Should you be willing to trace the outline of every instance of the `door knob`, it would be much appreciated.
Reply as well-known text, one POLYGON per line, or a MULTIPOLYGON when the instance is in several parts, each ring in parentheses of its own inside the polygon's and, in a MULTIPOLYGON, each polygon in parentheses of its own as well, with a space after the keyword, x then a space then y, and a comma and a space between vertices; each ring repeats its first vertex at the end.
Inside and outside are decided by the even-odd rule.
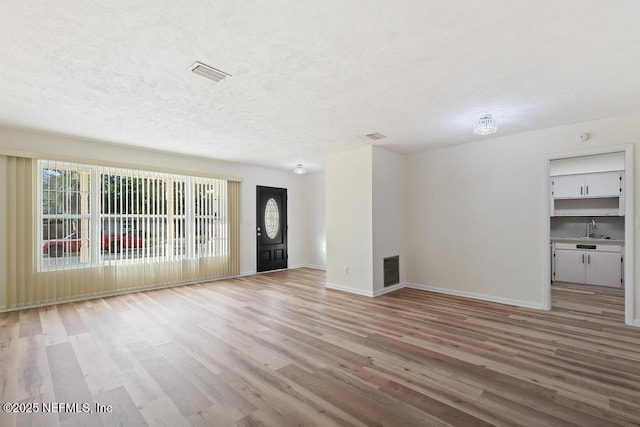
POLYGON ((260 237, 261 235, 260 231, 259 233, 258 231, 257 236, 260 237))

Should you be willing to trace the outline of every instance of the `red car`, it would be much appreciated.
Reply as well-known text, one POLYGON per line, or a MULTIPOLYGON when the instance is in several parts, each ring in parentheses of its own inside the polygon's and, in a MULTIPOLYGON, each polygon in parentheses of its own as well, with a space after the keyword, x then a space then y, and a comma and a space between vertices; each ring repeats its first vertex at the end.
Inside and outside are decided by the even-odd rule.
POLYGON ((101 231, 101 245, 103 250, 110 252, 119 252, 123 249, 137 248, 141 248, 143 244, 143 240, 140 236, 135 234, 132 232, 126 232, 125 234, 105 236, 101 231))
MULTIPOLYGON (((74 232, 63 238, 58 240, 51 240, 44 243, 43 248, 43 254, 52 257, 61 257, 67 254, 75 253, 79 252, 82 244, 82 239, 78 232, 74 232)), ((143 244, 142 238, 130 232, 125 233, 127 234, 105 236, 101 231, 100 235, 101 241, 101 249, 110 252, 119 252, 123 249, 137 248, 141 248, 143 244)))
POLYGON ((43 248, 43 254, 48 255, 51 257, 59 257, 64 256, 64 254, 74 253, 79 251, 81 246, 82 241, 80 237, 79 233, 75 232, 70 234, 62 239, 58 240, 51 240, 44 243, 43 248))

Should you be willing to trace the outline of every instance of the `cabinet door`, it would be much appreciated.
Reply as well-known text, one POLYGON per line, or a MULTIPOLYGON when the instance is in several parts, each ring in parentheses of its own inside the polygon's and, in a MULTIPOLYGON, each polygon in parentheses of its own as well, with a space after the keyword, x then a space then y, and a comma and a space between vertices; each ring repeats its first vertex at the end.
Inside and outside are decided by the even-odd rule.
POLYGON ((587 197, 616 197, 621 195, 620 189, 621 187, 620 176, 621 176, 619 172, 609 172, 605 173, 585 174, 584 186, 584 195, 587 197))
POLYGON ((613 252, 593 252, 587 253, 586 270, 586 283, 595 285, 615 287, 620 287, 621 283, 622 271, 621 254, 613 252))
POLYGON ((555 251, 555 259, 554 280, 557 281, 579 283, 585 283, 586 277, 585 265, 586 259, 585 253, 581 251, 569 250, 558 250, 555 251))
POLYGON ((566 175, 562 176, 556 176, 552 177, 552 186, 553 198, 578 198, 584 196, 584 175, 566 175))

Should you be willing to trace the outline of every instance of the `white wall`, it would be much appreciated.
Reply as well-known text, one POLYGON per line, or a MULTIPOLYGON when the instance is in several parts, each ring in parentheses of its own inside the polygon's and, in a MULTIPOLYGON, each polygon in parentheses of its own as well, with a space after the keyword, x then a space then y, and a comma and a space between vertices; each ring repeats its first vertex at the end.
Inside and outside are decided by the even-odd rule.
POLYGON ((400 283, 404 282, 405 278, 404 230, 405 204, 405 160, 404 156, 379 147, 373 147, 373 287, 374 293, 384 288, 383 263, 383 258, 398 255, 400 256, 400 283))
POLYGON ((368 295, 372 295, 372 208, 372 146, 360 148, 330 155, 327 160, 327 185, 326 189, 327 199, 326 215, 327 239, 327 287, 368 295), (348 273, 344 270, 348 267, 348 273))
MULTIPOLYGON (((167 169, 192 173, 217 174, 242 178, 241 191, 241 274, 250 274, 256 272, 256 205, 255 186, 259 185, 288 188, 289 266, 296 266, 310 264, 306 258, 308 253, 305 218, 305 184, 304 177, 288 172, 236 163, 220 161, 213 159, 144 150, 117 145, 28 131, 0 128, 0 154, 19 154, 31 153, 82 159, 88 163, 92 160, 152 168, 167 169)), ((1 219, 4 212, 0 212, 1 219)))
MULTIPOLYGON (((524 305, 542 306, 543 292, 543 197, 548 197, 545 181, 545 156, 557 153, 568 153, 610 145, 637 144, 640 140, 640 113, 622 117, 600 120, 491 139, 479 139, 472 143, 418 153, 407 157, 407 193, 405 233, 407 261, 407 281, 524 305), (576 136, 587 131, 593 136, 586 142, 577 141, 576 136)), ((640 269, 635 270, 636 319, 640 318, 640 269)), ((638 180, 640 173, 635 173, 636 231, 640 222, 638 205, 640 201, 638 180)), ((638 266, 638 243, 636 239, 634 264, 638 266)), ((637 153, 634 168, 640 172, 637 153)))
POLYGON ((312 173, 305 175, 304 185, 305 207, 305 216, 306 245, 308 252, 306 258, 308 266, 319 269, 326 269, 326 173, 324 172, 312 173))

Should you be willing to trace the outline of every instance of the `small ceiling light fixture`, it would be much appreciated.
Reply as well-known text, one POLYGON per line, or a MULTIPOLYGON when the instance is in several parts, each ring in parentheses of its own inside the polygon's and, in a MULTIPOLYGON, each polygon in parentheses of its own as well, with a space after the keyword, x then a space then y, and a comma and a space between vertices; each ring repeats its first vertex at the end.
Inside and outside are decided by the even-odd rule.
POLYGON ((304 174, 306 173, 306 169, 304 168, 302 164, 299 163, 293 170, 294 173, 297 174, 304 174))
POLYGON ((497 127, 492 114, 484 114, 479 117, 476 126, 473 130, 474 134, 481 135, 488 135, 497 132, 497 127))

